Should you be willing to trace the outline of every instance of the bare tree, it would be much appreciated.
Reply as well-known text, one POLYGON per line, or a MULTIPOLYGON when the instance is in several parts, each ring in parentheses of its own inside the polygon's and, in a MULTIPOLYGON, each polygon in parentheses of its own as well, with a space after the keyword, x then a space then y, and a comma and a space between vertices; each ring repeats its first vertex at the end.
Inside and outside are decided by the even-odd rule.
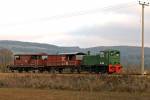
POLYGON ((0 50, 0 69, 1 71, 5 71, 6 70, 6 66, 10 65, 11 64, 12 64, 13 59, 13 55, 12 51, 8 49, 3 48, 1 49, 0 50))

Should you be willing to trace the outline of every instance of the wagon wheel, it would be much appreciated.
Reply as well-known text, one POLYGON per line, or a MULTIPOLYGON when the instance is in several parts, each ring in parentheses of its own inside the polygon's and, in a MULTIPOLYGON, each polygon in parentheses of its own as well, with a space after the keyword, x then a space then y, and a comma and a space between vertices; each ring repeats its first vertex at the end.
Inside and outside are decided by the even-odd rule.
POLYGON ((59 72, 60 74, 64 71, 63 70, 62 68, 59 68, 59 72))
POLYGON ((74 73, 75 69, 73 68, 71 68, 70 71, 72 73, 74 73))
POLYGON ((50 72, 51 70, 51 73, 55 74, 56 69, 55 68, 51 68, 50 72))
POLYGON ((77 68, 78 75, 79 73, 80 75, 81 69, 82 68, 77 68))
POLYGON ((24 71, 22 69, 18 69, 18 72, 21 73, 24 71))

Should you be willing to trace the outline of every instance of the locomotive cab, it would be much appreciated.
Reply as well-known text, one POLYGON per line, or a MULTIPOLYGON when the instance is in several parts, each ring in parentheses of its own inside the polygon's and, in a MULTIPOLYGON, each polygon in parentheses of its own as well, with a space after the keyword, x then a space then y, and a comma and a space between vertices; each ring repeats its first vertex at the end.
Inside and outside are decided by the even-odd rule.
POLYGON ((109 70, 109 73, 120 73, 121 72, 121 68, 122 68, 120 64, 120 52, 117 50, 109 50, 108 52, 109 54, 108 61, 109 65, 108 63, 109 68, 108 72, 109 70))

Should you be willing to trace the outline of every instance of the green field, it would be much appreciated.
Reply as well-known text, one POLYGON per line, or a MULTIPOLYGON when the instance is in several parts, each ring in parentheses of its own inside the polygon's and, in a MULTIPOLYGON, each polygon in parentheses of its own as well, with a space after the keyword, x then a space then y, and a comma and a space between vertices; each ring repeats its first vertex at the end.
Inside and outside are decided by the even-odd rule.
POLYGON ((149 100, 150 98, 150 94, 148 93, 129 93, 123 92, 125 93, 109 92, 85 92, 75 91, 59 90, 46 90, 32 89, 16 88, 1 88, 0 91, 0 100, 149 100))

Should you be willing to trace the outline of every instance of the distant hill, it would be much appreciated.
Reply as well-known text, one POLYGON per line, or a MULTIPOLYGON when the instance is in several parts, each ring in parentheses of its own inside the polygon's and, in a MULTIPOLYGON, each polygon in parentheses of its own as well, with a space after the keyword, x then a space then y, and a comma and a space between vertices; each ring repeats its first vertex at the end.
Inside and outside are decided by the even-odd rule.
POLYGON ((78 47, 61 47, 54 45, 47 44, 37 43, 28 42, 12 41, 4 40, 0 40, 0 48, 6 48, 12 50, 14 54, 15 52, 15 54, 18 53, 40 53, 44 52, 46 53, 55 54, 59 52, 69 52, 80 51, 80 48, 78 47))
MULTIPOLYGON (((86 53, 87 51, 91 51, 92 55, 93 54, 99 53, 100 50, 111 49, 116 49, 121 51, 121 59, 122 63, 124 66, 131 65, 139 66, 140 62, 140 55, 141 49, 140 47, 130 46, 103 46, 87 48, 71 47, 62 47, 54 45, 38 43, 27 42, 13 41, 5 40, 1 40, 0 43, 0 48, 3 48, 10 49, 14 54, 19 53, 43 53, 56 54, 62 52, 60 53, 67 52, 84 52, 86 53)), ((149 67, 150 63, 150 48, 145 48, 145 66, 149 67)))

